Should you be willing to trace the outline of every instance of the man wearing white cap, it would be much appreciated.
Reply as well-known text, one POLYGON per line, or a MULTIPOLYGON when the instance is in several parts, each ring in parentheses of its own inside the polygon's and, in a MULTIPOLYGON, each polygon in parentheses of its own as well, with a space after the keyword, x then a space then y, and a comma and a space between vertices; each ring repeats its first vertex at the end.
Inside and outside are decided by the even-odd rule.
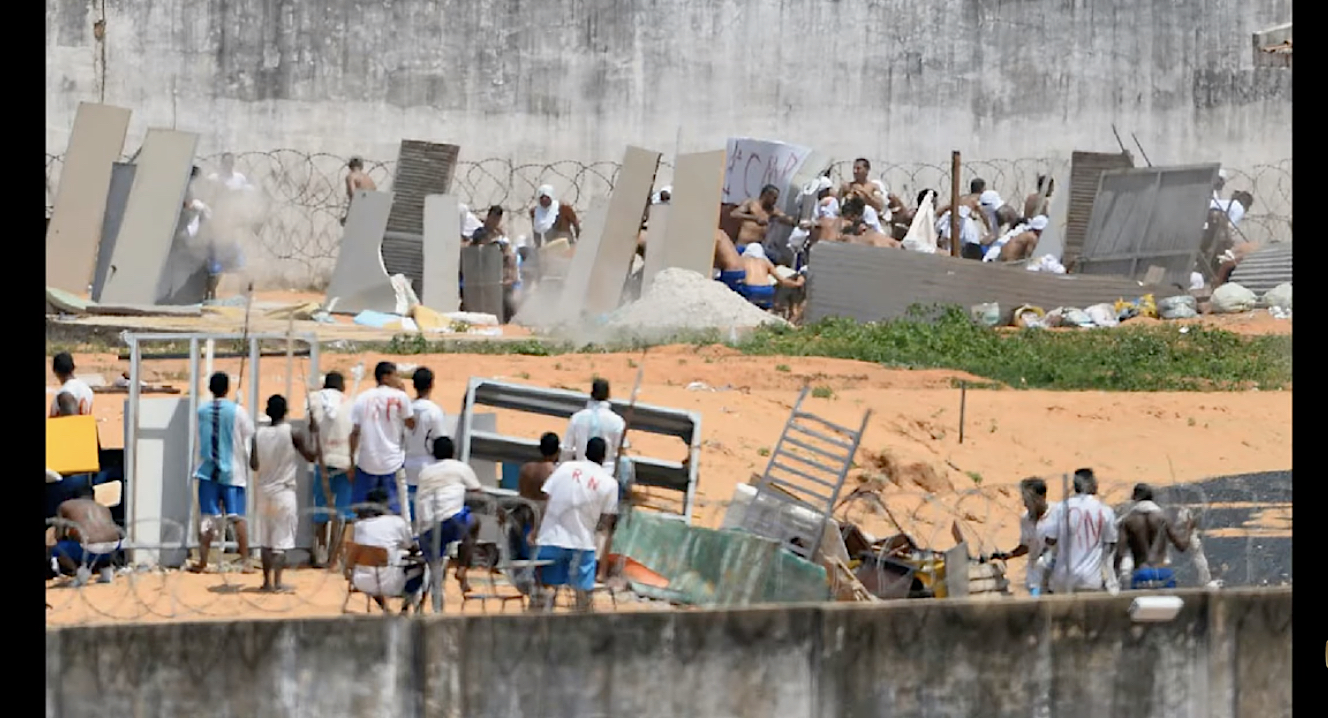
POLYGON ((1000 261, 1008 262, 1030 258, 1035 250, 1042 233, 1048 225, 1048 218, 1044 215, 1038 215, 1028 221, 1025 230, 1010 238, 1000 250, 1000 261))
POLYGON ((1002 226, 998 217, 998 212, 1005 204, 999 193, 991 189, 982 192, 979 197, 979 206, 985 218, 989 234, 999 234, 1002 226))
POLYGON ((545 244, 565 237, 569 243, 575 243, 581 232, 579 220, 575 212, 570 206, 559 203, 554 196, 553 188, 547 184, 539 187, 537 191, 537 204, 531 211, 531 217, 534 243, 537 248, 545 244))

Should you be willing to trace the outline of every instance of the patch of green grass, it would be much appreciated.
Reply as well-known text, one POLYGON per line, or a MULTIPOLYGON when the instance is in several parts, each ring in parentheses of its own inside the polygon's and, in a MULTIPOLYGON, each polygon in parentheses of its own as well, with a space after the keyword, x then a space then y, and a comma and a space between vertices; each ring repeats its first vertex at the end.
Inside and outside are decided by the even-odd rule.
POLYGON ((758 448, 758 455, 762 457, 768 457, 770 454, 770 449, 765 447, 758 448))
POLYGON ((981 474, 975 471, 969 471, 965 473, 972 481, 976 486, 980 486, 983 482, 983 478, 981 474))
POLYGON ((906 316, 892 321, 865 324, 845 319, 829 319, 801 328, 763 327, 738 344, 740 351, 755 355, 821 356, 869 361, 889 366, 958 369, 1015 387, 1066 390, 1171 391, 1281 389, 1291 382, 1291 336, 1243 336, 1222 330, 1190 325, 1184 334, 1177 325, 1131 326, 1127 323, 1117 328, 1064 332, 1030 329, 1013 332, 998 331, 975 324, 960 307, 912 306, 906 316))
POLYGON ((791 372, 790 366, 786 364, 777 364, 774 369, 779 372, 791 372))
POLYGON ((818 385, 812 389, 811 395, 815 398, 830 399, 834 397, 835 393, 831 387, 824 385, 818 385))

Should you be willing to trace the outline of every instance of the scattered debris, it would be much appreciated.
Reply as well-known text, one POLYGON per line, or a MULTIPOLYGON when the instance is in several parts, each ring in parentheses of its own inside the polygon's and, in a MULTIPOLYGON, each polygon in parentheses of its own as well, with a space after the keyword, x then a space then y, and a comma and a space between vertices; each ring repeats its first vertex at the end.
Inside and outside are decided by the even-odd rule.
POLYGON ((1229 282, 1214 289, 1211 300, 1213 313, 1239 313, 1251 310, 1257 305, 1258 299, 1253 292, 1239 284, 1233 282, 1229 282))
POLYGON ((607 334, 650 341, 664 341, 672 337, 689 332, 711 330, 727 331, 753 328, 766 324, 788 326, 786 321, 760 309, 721 283, 692 271, 676 268, 667 268, 658 273, 647 291, 639 300, 625 305, 606 316, 600 328, 607 334))

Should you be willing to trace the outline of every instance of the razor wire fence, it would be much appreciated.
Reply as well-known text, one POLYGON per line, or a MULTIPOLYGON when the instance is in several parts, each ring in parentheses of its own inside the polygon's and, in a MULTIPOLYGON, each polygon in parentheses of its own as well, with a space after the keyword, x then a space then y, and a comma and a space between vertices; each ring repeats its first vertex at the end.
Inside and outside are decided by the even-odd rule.
MULTIPOLYGON (((349 204, 345 182, 348 158, 332 154, 282 149, 234 153, 236 171, 244 175, 269 200, 257 241, 250 267, 264 267, 264 279, 321 286, 330 276, 341 236, 341 221, 349 204)), ((558 199, 584 214, 593 198, 605 196, 612 190, 620 167, 617 162, 564 160, 547 163, 520 163, 510 159, 493 158, 456 163, 452 192, 479 217, 490 205, 504 208, 507 233, 514 238, 530 235, 530 216, 539 186, 549 184, 558 199)), ((1227 191, 1246 190, 1254 196, 1254 204, 1240 228, 1251 241, 1265 243, 1291 241, 1292 159, 1247 168, 1228 168, 1227 191)), ((1069 160, 1026 158, 1016 159, 966 160, 962 167, 961 185, 980 177, 1018 209, 1035 190, 1037 176, 1068 177, 1069 160)), ((874 162, 871 174, 910 207, 921 191, 930 189, 945 197, 950 185, 950 164, 874 162)), ((381 190, 390 190, 397 162, 365 159, 363 168, 381 190)), ((51 214, 64 156, 46 153, 46 213, 51 214)), ((837 183, 851 176, 852 161, 834 163, 829 176, 837 183)), ((220 153, 197 159, 204 177, 218 170, 220 153)), ((656 189, 671 184, 673 167, 662 161, 655 185, 656 189)))
MULTIPOLYGON (((180 620, 334 616, 365 613, 363 595, 348 595, 346 577, 341 571, 296 567, 287 570, 284 582, 294 587, 291 593, 275 594, 258 592, 261 576, 244 574, 232 563, 206 574, 141 565, 119 566, 109 584, 97 583, 97 571, 82 585, 69 576, 47 581, 47 627, 180 620)), ((955 547, 955 530, 961 534, 972 562, 1018 546, 1023 508, 1018 486, 975 486, 949 493, 928 492, 902 478, 868 473, 843 497, 833 514, 842 526, 851 524, 876 541, 870 553, 887 558, 886 538, 905 535, 923 558, 955 547)), ((1183 508, 1196 518, 1211 577, 1228 587, 1291 586, 1291 483, 1288 471, 1283 483, 1258 475, 1205 482, 1153 486, 1164 509, 1183 508)), ((158 550, 180 552, 196 546, 197 536, 169 518, 139 518, 135 523, 162 533, 158 550)), ((443 612, 473 614, 512 611, 507 605, 457 601, 455 580, 449 567, 443 580, 451 587, 443 612)), ((597 595, 594 611, 665 609, 667 605, 634 597, 630 591, 619 590, 613 600, 597 595)), ((1109 507, 1119 510, 1132 493, 1133 482, 1099 481, 1099 497, 1109 507)), ((1171 560, 1181 587, 1196 585, 1193 563, 1195 548, 1183 553, 1171 550, 1171 560)), ((1026 557, 999 563, 1013 594, 1023 594, 1026 557)), ((730 501, 699 501, 698 525, 717 526, 730 501)), ((494 584, 489 568, 470 568, 467 578, 476 593, 491 591, 494 584)), ((1051 503, 1062 500, 1062 476, 1043 476, 1051 503)), ((839 596, 846 580, 828 570, 829 596, 839 596)), ((572 603, 563 596, 554 611, 570 610, 572 603)), ((850 559, 874 566, 861 552, 850 559)), ((310 516, 317 510, 304 504, 302 511, 310 516)), ((777 572, 769 580, 781 582, 777 572)))

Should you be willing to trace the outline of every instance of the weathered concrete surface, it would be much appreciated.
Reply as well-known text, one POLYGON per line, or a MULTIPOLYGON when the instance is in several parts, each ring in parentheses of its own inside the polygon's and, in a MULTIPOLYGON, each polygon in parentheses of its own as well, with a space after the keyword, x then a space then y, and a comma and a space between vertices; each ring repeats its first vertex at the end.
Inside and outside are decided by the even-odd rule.
POLYGON ((977 2, 970 0, 895 0, 889 3, 806 0, 572 0, 566 3, 345 0, 327 4, 286 0, 161 0, 145 3, 46 0, 47 151, 61 150, 78 101, 102 101, 134 109, 129 146, 152 124, 202 133, 201 153, 289 148, 390 159, 403 136, 459 144, 468 160, 502 157, 522 162, 614 160, 627 142, 677 153, 705 151, 736 135, 775 138, 816 148, 841 159, 862 156, 944 164, 953 148, 970 157, 1044 157, 1077 149, 1114 150, 1113 122, 1127 141, 1134 132, 1156 164, 1182 164, 1220 159, 1229 166, 1250 166, 1291 156, 1291 71, 1253 66, 1253 33, 1293 20, 1291 0, 1159 3, 1152 0, 977 2), (826 133, 825 101, 864 119, 826 133), (93 30, 104 19, 104 40, 93 30))
POLYGON ((302 715, 391 716, 567 716, 853 718, 860 716, 986 716, 1272 718, 1291 715, 1291 590, 1182 591, 1186 605, 1173 622, 1135 625, 1127 616, 1130 595, 993 601, 904 601, 877 607, 842 604, 803 605, 727 611, 640 612, 583 616, 478 616, 420 620, 377 618, 95 627, 47 631, 47 714, 74 717, 116 715, 268 716, 302 715))

